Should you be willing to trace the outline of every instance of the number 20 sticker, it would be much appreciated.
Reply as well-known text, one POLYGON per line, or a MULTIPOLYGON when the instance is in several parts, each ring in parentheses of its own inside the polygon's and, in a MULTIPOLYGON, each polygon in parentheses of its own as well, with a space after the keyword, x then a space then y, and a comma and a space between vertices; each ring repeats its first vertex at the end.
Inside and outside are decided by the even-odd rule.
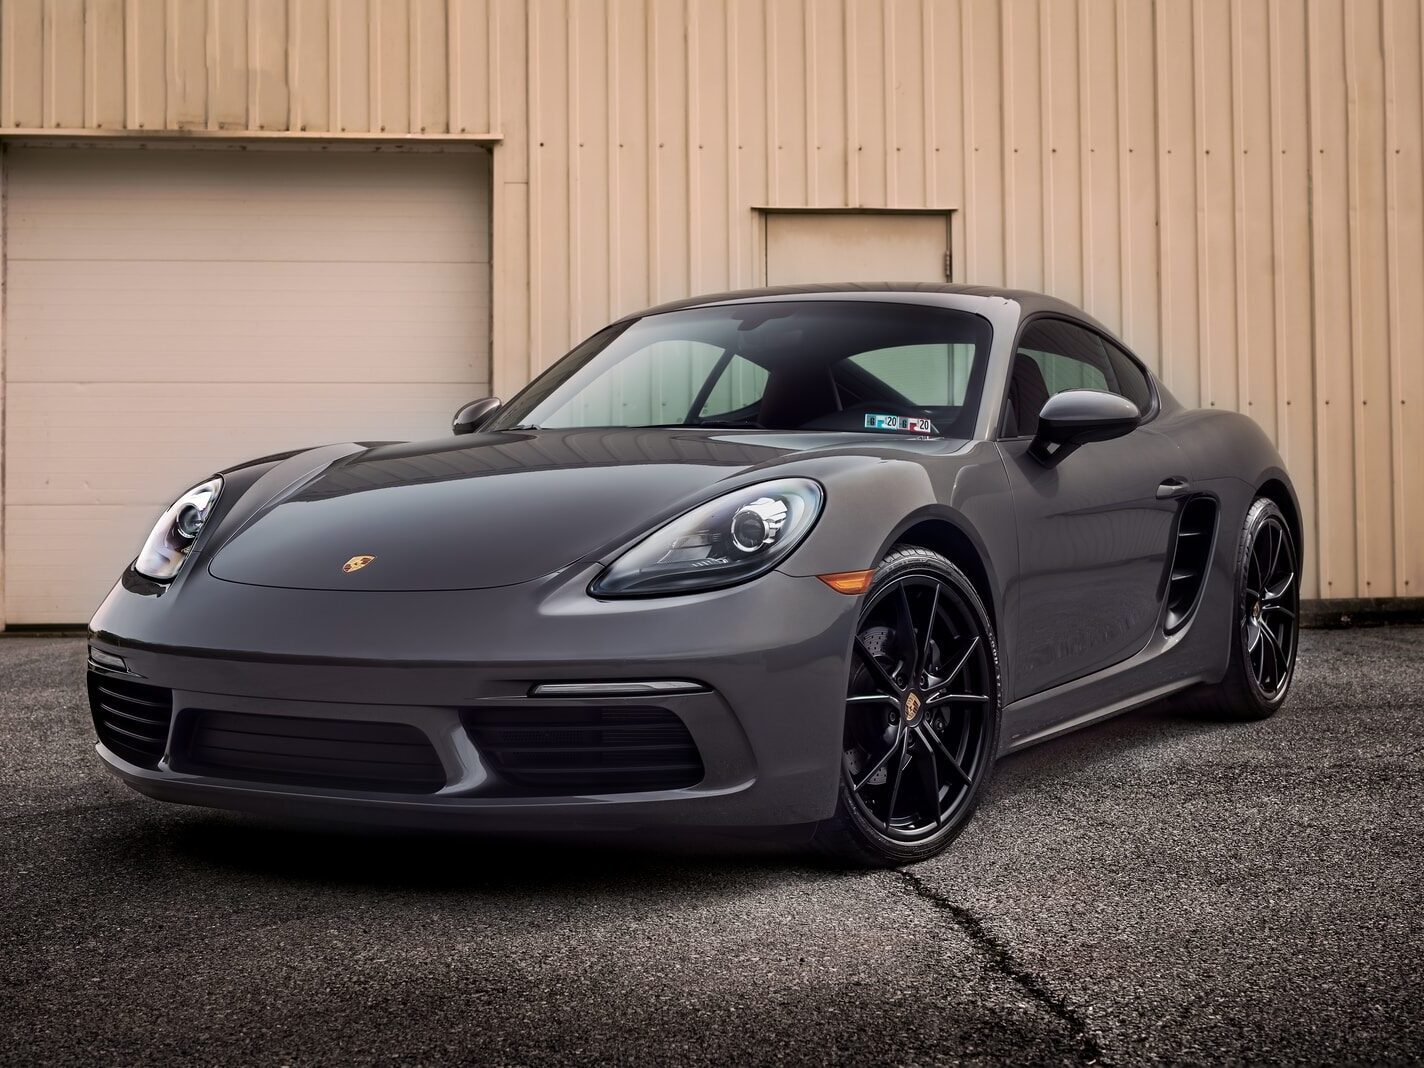
POLYGON ((925 418, 917 418, 877 414, 866 414, 864 424, 866 429, 904 431, 921 434, 931 434, 935 432, 932 420, 925 418))

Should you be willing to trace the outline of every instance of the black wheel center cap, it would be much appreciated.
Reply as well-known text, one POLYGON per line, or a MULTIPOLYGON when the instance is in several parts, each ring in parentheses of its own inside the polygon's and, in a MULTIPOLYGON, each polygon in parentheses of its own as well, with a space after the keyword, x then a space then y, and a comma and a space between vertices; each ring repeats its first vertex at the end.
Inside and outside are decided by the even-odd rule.
POLYGON ((923 712, 924 702, 918 693, 911 691, 905 697, 902 706, 902 710, 906 724, 913 725, 919 721, 923 712))

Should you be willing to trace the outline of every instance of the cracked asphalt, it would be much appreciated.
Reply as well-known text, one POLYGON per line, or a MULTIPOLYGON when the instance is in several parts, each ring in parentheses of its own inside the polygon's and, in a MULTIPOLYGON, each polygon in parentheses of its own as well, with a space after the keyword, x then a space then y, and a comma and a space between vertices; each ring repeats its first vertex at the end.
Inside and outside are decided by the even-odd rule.
POLYGON ((145 800, 109 778, 94 756, 82 687, 82 640, 0 638, 0 1062, 13 1063, 335 1064, 480 1062, 873 1063, 1411 1062, 1424 1058, 1424 627, 1306 632, 1295 690, 1284 712, 1264 724, 1221 724, 1148 709, 1003 761, 982 811, 947 855, 904 872, 836 873, 789 853, 725 843, 589 847, 295 830, 145 800))

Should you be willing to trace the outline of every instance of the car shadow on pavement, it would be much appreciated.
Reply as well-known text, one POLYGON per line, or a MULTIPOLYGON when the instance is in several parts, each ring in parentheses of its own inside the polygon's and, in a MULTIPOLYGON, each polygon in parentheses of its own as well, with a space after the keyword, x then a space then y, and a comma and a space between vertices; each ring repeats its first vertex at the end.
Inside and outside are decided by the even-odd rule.
POLYGON ((193 812, 165 826, 150 828, 148 848, 164 850, 178 863, 290 883, 388 890, 476 892, 491 895, 582 890, 618 891, 664 881, 678 883, 712 878, 728 888, 738 882, 761 883, 806 871, 815 862, 808 847, 809 830, 779 836, 678 830, 614 835, 550 834, 517 837, 479 833, 390 831, 288 823, 213 812, 193 812))
POLYGON ((985 804, 992 804, 994 796, 1096 775, 1100 769, 1130 760, 1155 750, 1165 752, 1196 741, 1261 727, 1260 723, 1234 722, 1197 713, 1163 700, 1074 731, 1001 759, 985 804))

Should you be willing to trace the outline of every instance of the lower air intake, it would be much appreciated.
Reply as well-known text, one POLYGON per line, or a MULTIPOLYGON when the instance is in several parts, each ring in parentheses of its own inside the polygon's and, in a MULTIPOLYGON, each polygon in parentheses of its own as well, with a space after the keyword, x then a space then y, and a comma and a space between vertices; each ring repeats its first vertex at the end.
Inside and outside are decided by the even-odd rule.
POLYGON ((88 691, 93 719, 98 737, 105 747, 125 761, 145 768, 155 768, 165 753, 172 719, 172 692, 167 689, 90 671, 88 675, 88 691))
POLYGON ((446 785, 445 770, 425 733, 409 724, 277 716, 209 710, 185 711, 180 731, 181 770, 276 784, 311 785, 394 793, 432 793, 446 785))
POLYGON ((684 788, 698 784, 705 772, 698 749, 681 718, 666 709, 643 707, 577 707, 474 710, 465 713, 465 724, 472 740, 505 785, 502 793, 529 795, 607 794, 684 788))

